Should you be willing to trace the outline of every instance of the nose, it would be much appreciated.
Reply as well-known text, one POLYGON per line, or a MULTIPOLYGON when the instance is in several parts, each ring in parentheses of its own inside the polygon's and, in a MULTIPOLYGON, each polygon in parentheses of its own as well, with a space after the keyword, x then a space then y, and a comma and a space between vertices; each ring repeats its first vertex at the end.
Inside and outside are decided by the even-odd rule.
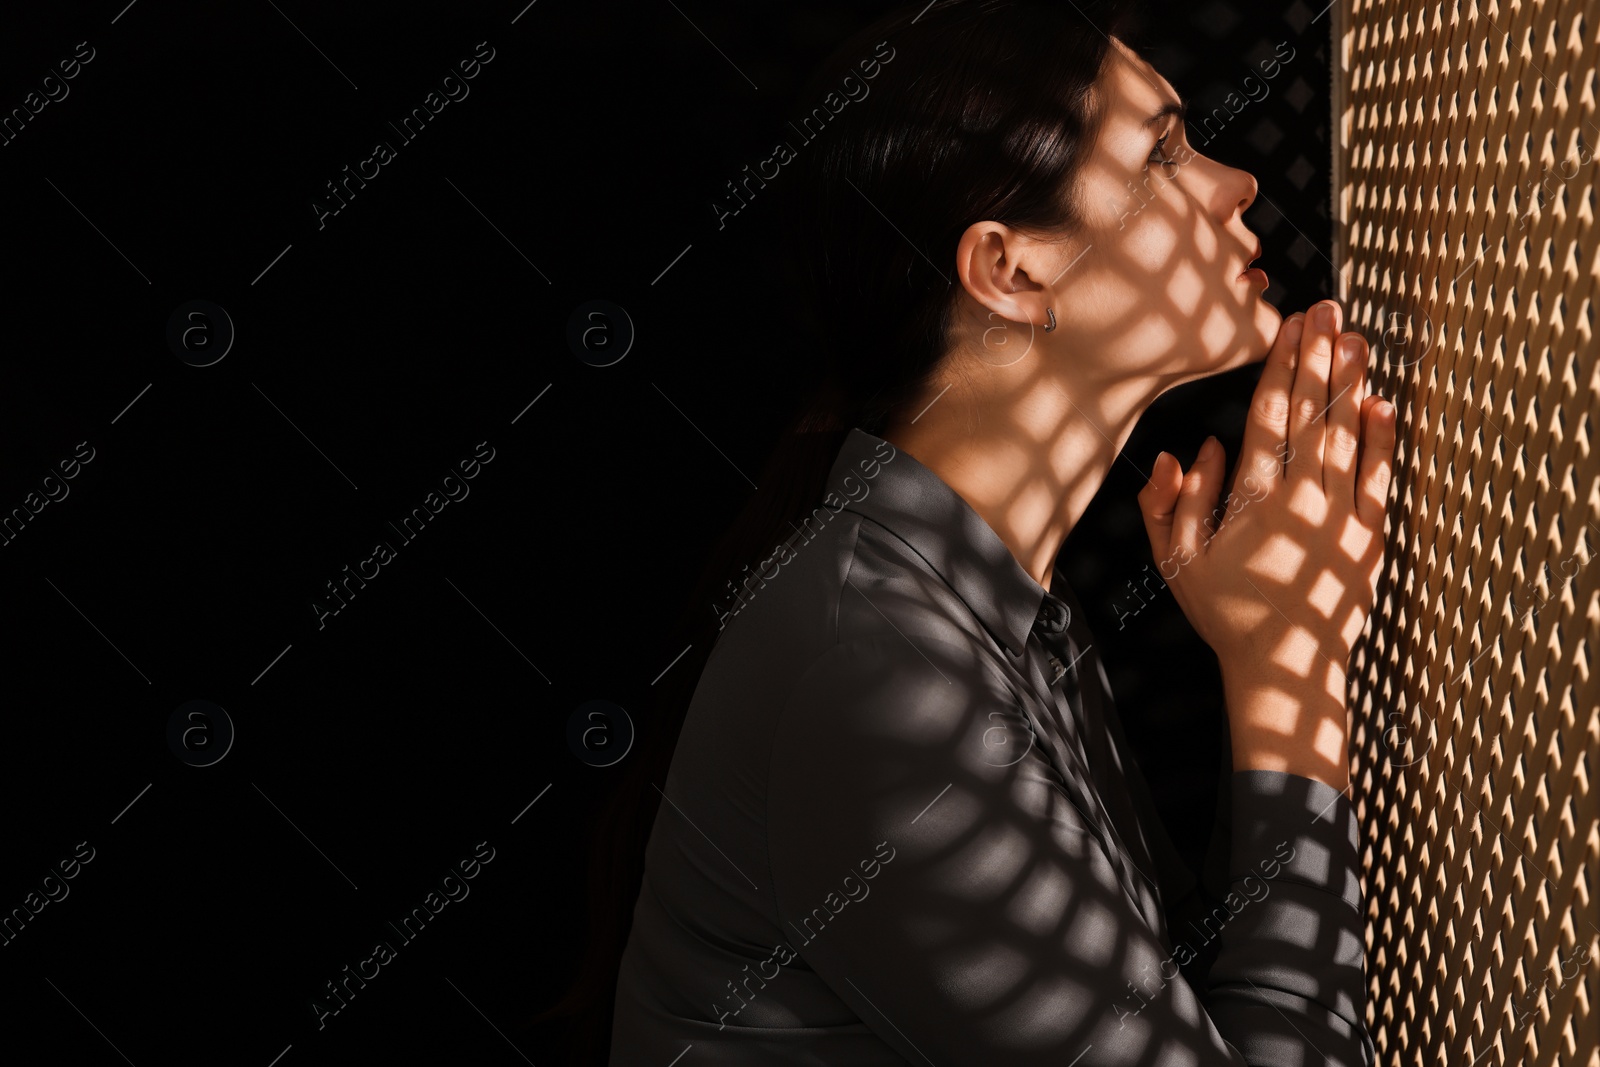
POLYGON ((1229 181, 1231 189, 1237 196, 1235 207, 1236 212, 1241 215, 1252 204, 1258 193, 1258 182, 1252 174, 1246 171, 1230 167, 1229 181))
POLYGON ((1197 202, 1220 224, 1228 224, 1241 216, 1252 205, 1258 194, 1258 183, 1255 177, 1247 171, 1227 165, 1201 153, 1197 153, 1185 172, 1190 175, 1191 191, 1197 202))

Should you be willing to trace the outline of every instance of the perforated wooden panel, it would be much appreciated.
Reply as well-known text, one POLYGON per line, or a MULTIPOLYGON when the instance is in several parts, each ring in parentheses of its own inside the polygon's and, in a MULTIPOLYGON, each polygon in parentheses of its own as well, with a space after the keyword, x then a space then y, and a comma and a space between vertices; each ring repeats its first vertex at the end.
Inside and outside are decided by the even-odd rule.
POLYGON ((1374 617, 1354 657, 1353 798, 1364 831, 1370 1021, 1381 1064, 1600 1065, 1600 908, 1594 896, 1600 871, 1600 690, 1594 672, 1600 633, 1600 468, 1596 320, 1600 275, 1596 254, 1597 63, 1600 59, 1600 4, 1555 0, 1482 4, 1339 0, 1331 9, 1335 47, 1335 263, 1351 323, 1374 343, 1372 387, 1398 403, 1400 436, 1387 562, 1374 617))

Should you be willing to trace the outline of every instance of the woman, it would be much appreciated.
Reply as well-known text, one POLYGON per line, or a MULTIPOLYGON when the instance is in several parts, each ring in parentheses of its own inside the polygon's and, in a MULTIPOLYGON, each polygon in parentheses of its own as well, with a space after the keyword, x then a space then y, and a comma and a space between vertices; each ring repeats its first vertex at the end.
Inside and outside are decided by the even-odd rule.
POLYGON ((1369 1064, 1355 821, 1348 798, 1346 660, 1374 599, 1394 438, 1392 408, 1365 389, 1366 348, 1329 301, 1285 320, 1264 300, 1259 243, 1240 218, 1257 193, 1254 178, 1191 150, 1172 87, 1116 36, 1115 13, 1044 2, 941 0, 893 14, 840 48, 812 84, 820 89, 872 79, 801 152, 805 186, 796 238, 829 352, 831 434, 797 434, 788 456, 827 443, 826 470, 799 478, 804 507, 786 516, 787 539, 735 582, 664 782, 616 991, 611 1064, 673 1064, 1369 1064), (1231 893, 1212 901, 1176 856, 1121 732, 1105 676, 1055 558, 1143 411, 1167 388, 1265 359, 1221 524, 1226 457, 1211 439, 1188 472, 1163 452, 1139 499, 1153 553, 1182 610, 1219 658, 1231 730, 1231 893), (1215 959, 1198 989, 1181 969, 1214 937, 1215 959))

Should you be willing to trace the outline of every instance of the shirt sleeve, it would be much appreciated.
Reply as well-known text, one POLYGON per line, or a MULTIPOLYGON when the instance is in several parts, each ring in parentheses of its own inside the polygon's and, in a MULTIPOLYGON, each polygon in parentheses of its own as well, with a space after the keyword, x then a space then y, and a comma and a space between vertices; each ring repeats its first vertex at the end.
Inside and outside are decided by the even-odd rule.
MULTIPOLYGON (((1360 893, 1357 821, 1347 796, 1326 783, 1290 773, 1264 770, 1232 771, 1225 736, 1221 760, 1227 772, 1216 806, 1206 867, 1226 872, 1220 895, 1191 873, 1166 831, 1149 786, 1127 740, 1106 677, 1101 675, 1106 724, 1156 861, 1172 942, 1196 947, 1198 965, 1184 971, 1200 975, 1214 1019, 1233 1010, 1230 997, 1269 1006, 1277 1001, 1250 996, 1252 986, 1270 989, 1335 990, 1336 1018, 1357 1030, 1366 1064, 1377 1057, 1365 1020, 1364 938, 1359 918, 1360 893), (1348 917, 1343 908, 1333 908, 1331 896, 1355 911, 1358 921, 1329 940, 1335 951, 1309 955, 1304 964, 1312 976, 1296 975, 1267 960, 1265 969, 1241 961, 1252 958, 1233 954, 1222 970, 1216 970, 1216 954, 1230 946, 1248 947, 1261 932, 1296 922, 1295 909, 1318 911, 1322 925, 1333 928, 1348 917), (1277 877, 1293 892, 1277 894, 1277 904, 1243 916, 1243 904, 1260 892, 1260 877, 1251 878, 1251 862, 1275 841, 1293 841, 1298 822, 1311 828, 1301 845, 1327 861, 1286 864, 1277 877), (1241 920, 1227 929, 1236 910, 1241 920)), ((1280 1062, 1271 1058, 1254 1059, 1247 1053, 1247 1063, 1280 1062)))
POLYGON ((836 645, 797 680, 777 726, 768 774, 768 857, 775 905, 794 963, 813 970, 867 1027, 912 1064, 1127 1067, 1137 1064, 1371 1066, 1371 1047, 1361 1023, 1362 955, 1354 819, 1344 795, 1322 783, 1276 771, 1234 774, 1231 882, 1208 988, 1197 994, 1180 972, 1183 949, 1163 943, 1123 890, 1098 830, 1077 804, 1047 754, 1050 739, 975 649, 918 635, 898 634, 836 645))

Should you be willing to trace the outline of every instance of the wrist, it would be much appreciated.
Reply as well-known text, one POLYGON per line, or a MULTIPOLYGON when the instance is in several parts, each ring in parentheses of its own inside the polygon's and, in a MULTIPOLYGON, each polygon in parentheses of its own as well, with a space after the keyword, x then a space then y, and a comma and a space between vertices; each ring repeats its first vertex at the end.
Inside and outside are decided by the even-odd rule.
POLYGON ((1241 666, 1221 669, 1234 771, 1265 770, 1282 771, 1321 781, 1340 790, 1349 784, 1349 713, 1346 699, 1347 681, 1345 673, 1322 659, 1324 670, 1304 679, 1285 669, 1269 673, 1241 666))
POLYGON ((1277 699, 1299 702, 1323 710, 1331 704, 1345 705, 1349 677, 1344 665, 1336 663, 1308 638, 1300 640, 1285 637, 1270 653, 1218 656, 1219 672, 1225 694, 1265 698, 1267 694, 1277 694, 1277 699))

